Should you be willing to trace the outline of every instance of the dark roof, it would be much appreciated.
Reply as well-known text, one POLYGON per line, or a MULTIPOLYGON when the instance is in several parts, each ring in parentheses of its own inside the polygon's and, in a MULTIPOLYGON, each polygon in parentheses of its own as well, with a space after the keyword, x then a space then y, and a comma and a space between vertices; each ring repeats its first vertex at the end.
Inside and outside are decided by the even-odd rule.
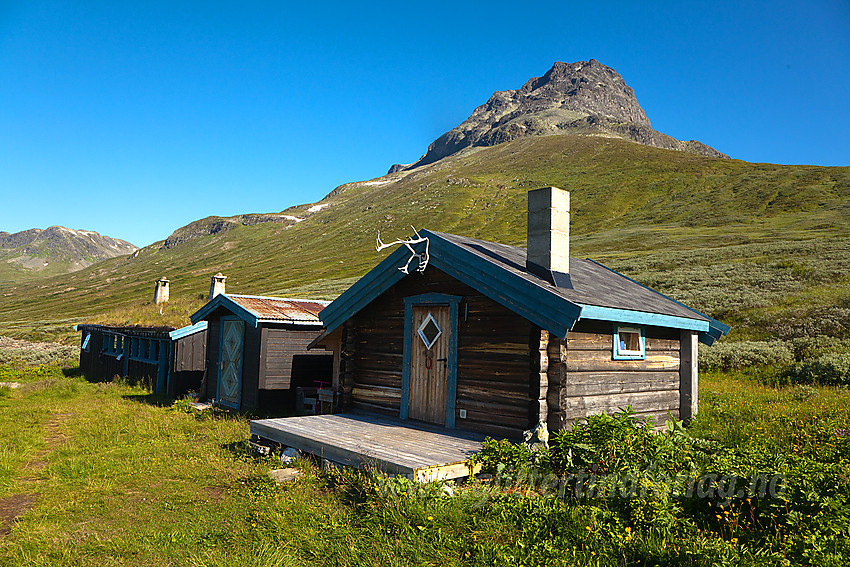
POLYGON ((228 294, 219 294, 190 317, 194 324, 207 317, 217 308, 221 307, 235 314, 254 326, 266 322, 300 325, 321 326, 322 323, 317 314, 327 306, 330 302, 315 300, 289 299, 276 297, 228 294))
MULTIPOLYGON (((701 342, 710 344, 729 331, 729 327, 591 260, 570 259, 570 285, 559 287, 526 269, 526 249, 443 233, 423 230, 419 233, 428 240, 413 246, 419 256, 428 248, 429 264, 468 285, 562 339, 579 319, 599 320, 631 324, 659 326, 699 332, 701 342)), ((400 246, 323 310, 320 315, 328 333, 336 329, 346 320, 406 275, 400 269, 409 263, 411 254, 407 246, 400 246)), ((415 270, 418 263, 412 262, 409 270, 415 270)))
POLYGON ((712 319, 695 311, 590 259, 570 258, 570 281, 573 288, 557 287, 548 281, 526 269, 526 249, 433 231, 432 234, 440 237, 499 267, 564 298, 571 302, 579 304, 638 311, 709 321, 712 319))

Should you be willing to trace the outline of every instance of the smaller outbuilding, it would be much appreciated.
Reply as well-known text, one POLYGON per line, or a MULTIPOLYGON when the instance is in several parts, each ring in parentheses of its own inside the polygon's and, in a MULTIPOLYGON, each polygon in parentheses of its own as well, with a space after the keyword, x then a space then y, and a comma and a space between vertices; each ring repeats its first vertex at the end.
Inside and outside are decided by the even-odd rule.
POLYGON ((324 301, 219 293, 191 317, 192 323, 208 322, 207 347, 207 378, 200 394, 207 399, 214 399, 223 406, 238 410, 269 409, 294 408, 296 389, 320 389, 331 384, 333 372, 333 353, 320 350, 307 350, 308 345, 321 334, 323 326, 317 314, 330 303, 324 301))
POLYGON ((154 392, 176 398, 200 387, 206 368, 206 321, 178 329, 172 327, 110 326, 91 324, 79 324, 74 329, 81 332, 80 369, 89 379, 104 380, 119 376, 147 383, 154 392))

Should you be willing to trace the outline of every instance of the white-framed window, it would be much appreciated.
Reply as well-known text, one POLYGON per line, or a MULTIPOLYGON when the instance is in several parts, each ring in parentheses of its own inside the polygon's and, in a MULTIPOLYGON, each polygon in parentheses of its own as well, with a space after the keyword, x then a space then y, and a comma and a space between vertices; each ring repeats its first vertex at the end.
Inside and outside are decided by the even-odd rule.
POLYGON ((613 337, 613 356, 614 360, 636 360, 645 359, 645 337, 643 328, 627 326, 615 326, 613 337))
POLYGON ((431 313, 429 313, 417 330, 418 334, 428 350, 430 350, 442 333, 442 331, 431 313))

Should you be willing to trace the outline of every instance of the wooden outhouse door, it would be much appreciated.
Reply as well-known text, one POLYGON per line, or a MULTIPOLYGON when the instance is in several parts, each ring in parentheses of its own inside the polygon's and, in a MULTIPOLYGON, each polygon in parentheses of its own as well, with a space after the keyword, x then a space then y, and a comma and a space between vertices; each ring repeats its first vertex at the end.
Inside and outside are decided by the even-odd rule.
POLYGON ((409 418, 441 425, 446 425, 446 416, 449 358, 449 342, 451 330, 448 306, 423 305, 413 307, 413 330, 410 347, 411 359, 409 405, 409 418))
POLYGON ((219 377, 218 396, 219 401, 228 406, 238 409, 241 401, 242 377, 242 369, 244 325, 243 320, 221 319, 220 375, 219 377))

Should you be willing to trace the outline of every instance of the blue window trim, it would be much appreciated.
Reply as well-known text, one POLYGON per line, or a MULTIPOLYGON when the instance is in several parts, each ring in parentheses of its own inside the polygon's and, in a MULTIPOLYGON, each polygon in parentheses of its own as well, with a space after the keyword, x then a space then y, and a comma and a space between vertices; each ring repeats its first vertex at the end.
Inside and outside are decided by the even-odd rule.
POLYGON ((645 337, 644 327, 624 325, 614 325, 613 334, 613 360, 643 360, 646 358, 645 337), (620 341, 619 334, 624 331, 635 332, 639 332, 640 336, 640 352, 629 351, 625 352, 620 352, 620 341))
MULTIPOLYGON (((243 378, 242 374, 243 370, 244 358, 245 326, 245 322, 241 317, 235 316, 222 316, 219 320, 219 344, 217 372, 216 399, 220 405, 234 409, 239 410, 241 406, 241 400, 243 385, 243 378), (222 368, 221 359, 222 349, 224 337, 222 321, 229 320, 242 322, 242 345, 241 343, 242 353, 240 358, 239 379, 239 394, 235 405, 222 400, 220 395, 221 377, 221 372, 222 368)), ((217 298, 223 296, 219 295, 217 298)))
POLYGON ((449 330, 446 415, 445 428, 455 428, 455 416, 457 385, 458 307, 462 297, 436 293, 428 293, 404 298, 405 307, 402 387, 400 407, 400 419, 408 419, 409 413, 409 406, 412 340, 414 335, 413 306, 449 306, 449 330))
POLYGON ((129 356, 130 360, 143 362, 151 364, 157 364, 159 360, 159 353, 163 347, 161 339, 156 339, 137 337, 127 337, 130 341, 130 347, 129 356))
POLYGON ((123 345, 121 339, 122 336, 115 333, 104 333, 104 339, 102 349, 102 353, 115 357, 120 356, 123 352, 123 345))

